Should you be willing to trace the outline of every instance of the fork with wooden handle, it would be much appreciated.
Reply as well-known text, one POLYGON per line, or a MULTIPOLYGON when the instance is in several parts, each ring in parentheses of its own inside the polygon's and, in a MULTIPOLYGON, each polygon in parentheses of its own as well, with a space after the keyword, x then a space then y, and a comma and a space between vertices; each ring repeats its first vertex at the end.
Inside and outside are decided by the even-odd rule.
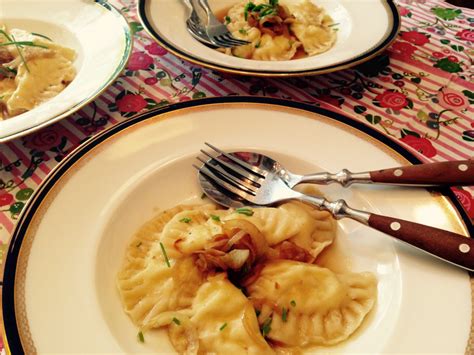
MULTIPOLYGON (((330 212, 336 219, 349 218, 364 224, 398 239, 441 259, 468 270, 474 271, 474 240, 455 233, 424 225, 400 219, 354 209, 348 206, 344 200, 339 200, 332 202, 320 197, 308 196, 292 189, 277 175, 266 176, 262 174, 257 174, 248 169, 244 169, 247 174, 241 174, 246 165, 239 163, 240 159, 236 158, 226 162, 212 157, 207 161, 197 158, 204 164, 200 167, 195 166, 203 177, 210 181, 229 193, 228 198, 235 195, 255 205, 265 206, 287 201, 293 199, 299 200, 330 212)), ((209 193, 204 189, 205 194, 214 199, 216 195, 209 193)), ((216 202, 223 203, 229 199, 223 199, 216 202)))

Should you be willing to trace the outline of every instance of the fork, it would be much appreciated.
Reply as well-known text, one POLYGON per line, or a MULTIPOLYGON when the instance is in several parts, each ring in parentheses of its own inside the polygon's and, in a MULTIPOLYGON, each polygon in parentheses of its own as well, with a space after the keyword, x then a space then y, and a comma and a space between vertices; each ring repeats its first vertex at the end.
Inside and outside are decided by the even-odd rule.
POLYGON ((389 235, 443 260, 470 271, 474 271, 474 240, 455 233, 424 225, 404 220, 350 208, 342 198, 332 202, 320 197, 309 196, 293 190, 279 177, 274 175, 265 176, 254 172, 246 167, 246 163, 235 157, 229 162, 224 162, 201 150, 207 156, 212 158, 209 162, 197 157, 204 164, 200 167, 193 165, 207 180, 228 192, 238 196, 254 205, 265 206, 295 199, 315 206, 321 209, 329 211, 336 219, 349 218, 389 235), (244 175, 243 171, 249 173, 244 175))
POLYGON ((199 3, 204 10, 206 14, 207 18, 207 25, 204 27, 206 31, 209 40, 214 44, 220 47, 233 47, 250 44, 250 42, 243 40, 237 39, 229 32, 228 28, 217 19, 213 13, 207 1, 208 0, 198 0, 199 3))
POLYGON ((200 20, 196 12, 193 7, 193 9, 190 16, 186 21, 187 27, 188 32, 196 39, 201 42, 213 48, 218 48, 215 44, 210 41, 204 28, 200 23, 200 20))

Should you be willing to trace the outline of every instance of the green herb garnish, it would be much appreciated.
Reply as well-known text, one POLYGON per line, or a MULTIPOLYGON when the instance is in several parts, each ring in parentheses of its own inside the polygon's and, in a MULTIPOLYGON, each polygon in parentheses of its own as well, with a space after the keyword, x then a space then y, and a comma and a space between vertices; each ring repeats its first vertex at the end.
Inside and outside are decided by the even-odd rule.
POLYGON ((252 11, 255 7, 255 4, 249 1, 245 6, 244 9, 244 18, 247 22, 248 17, 248 13, 252 11))
POLYGON ((183 217, 185 218, 180 219, 180 222, 186 223, 190 223, 192 220, 192 219, 188 217, 183 217))
POLYGON ((288 310, 287 308, 282 308, 282 318, 283 322, 287 322, 288 310))
POLYGON ((245 5, 244 10, 244 18, 247 22, 248 18, 248 14, 253 13, 256 18, 256 19, 260 19, 266 16, 272 15, 276 15, 278 12, 278 0, 269 0, 269 4, 262 4, 256 5, 250 1, 245 5))
POLYGON ((247 33, 247 32, 244 28, 240 28, 242 29, 239 29, 239 33, 243 34, 244 35, 248 34, 247 33))
POLYGON ((261 42, 259 41, 255 44, 255 48, 259 48, 261 46, 261 42))
POLYGON ((221 222, 219 221, 221 221, 219 216, 211 214, 210 217, 215 221, 221 222))
POLYGON ((7 46, 11 45, 22 46, 38 47, 41 48, 46 49, 50 48, 44 45, 36 44, 34 42, 30 41, 12 41, 8 42, 0 43, 0 46, 7 46))
POLYGON ((220 331, 224 330, 227 326, 227 323, 224 323, 219 329, 220 331))
POLYGON ((139 331, 137 335, 140 342, 143 343, 145 342, 143 333, 141 332, 143 331, 139 331))
POLYGON ((242 208, 238 208, 234 211, 237 213, 242 214, 247 216, 251 216, 255 213, 249 208, 245 208, 246 207, 242 208))
POLYGON ((174 316, 172 320, 176 325, 180 325, 182 323, 176 318, 174 316))
POLYGON ((262 327, 262 334, 265 338, 266 334, 267 336, 271 330, 271 328, 272 318, 267 318, 263 324, 262 327))
POLYGON ((296 305, 296 304, 295 300, 293 300, 290 302, 291 306, 295 307, 296 305))
POLYGON ((51 38, 50 38, 45 35, 37 33, 32 32, 31 34, 35 36, 41 37, 50 41, 53 42, 51 38))
POLYGON ((261 313, 261 311, 257 309, 258 310, 255 310, 256 315, 258 318, 261 313))
POLYGON ((328 27, 333 27, 339 25, 339 23, 335 23, 328 25, 328 27))
POLYGON ((229 16, 225 16, 225 24, 229 24, 231 22, 231 18, 229 16))
POLYGON ((161 241, 160 244, 159 242, 164 258, 165 258, 165 262, 170 269, 171 265, 164 246, 161 241))
POLYGON ((27 71, 30 72, 30 71, 25 58, 24 57, 21 48, 22 47, 18 45, 13 35, 12 36, 12 41, 17 49, 18 52, 20 56, 22 61, 24 64, 27 71))

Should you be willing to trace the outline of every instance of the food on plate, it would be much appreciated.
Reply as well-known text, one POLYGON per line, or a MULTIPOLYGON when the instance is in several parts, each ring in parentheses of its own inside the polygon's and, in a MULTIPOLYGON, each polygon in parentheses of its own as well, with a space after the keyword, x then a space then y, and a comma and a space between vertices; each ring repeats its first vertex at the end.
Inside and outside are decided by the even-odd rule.
POLYGON ((52 98, 58 94, 74 79, 76 72, 73 65, 76 55, 74 50, 55 43, 44 35, 29 32, 19 29, 13 29, 7 30, 5 26, 0 25, 0 120, 12 117, 28 111, 52 98))
POLYGON ((374 305, 376 298, 376 279, 371 273, 337 272, 318 264, 318 256, 333 243, 336 237, 336 222, 328 212, 315 209, 299 202, 291 201, 275 207, 222 209, 213 204, 181 205, 162 212, 139 229, 126 249, 125 259, 116 279, 124 310, 138 328, 140 341, 146 341, 147 332, 160 328, 166 329, 176 351, 180 353, 232 353, 272 354, 276 352, 297 352, 311 346, 336 344, 348 338, 361 324, 374 305))
POLYGON ((292 2, 284 3, 277 0, 244 0, 232 7, 224 17, 224 22, 234 37, 251 42, 250 44, 232 48, 218 49, 229 55, 247 59, 274 61, 296 59, 325 52, 333 46, 336 40, 337 25, 322 7, 317 6, 309 0, 305 0, 296 3, 292 2))

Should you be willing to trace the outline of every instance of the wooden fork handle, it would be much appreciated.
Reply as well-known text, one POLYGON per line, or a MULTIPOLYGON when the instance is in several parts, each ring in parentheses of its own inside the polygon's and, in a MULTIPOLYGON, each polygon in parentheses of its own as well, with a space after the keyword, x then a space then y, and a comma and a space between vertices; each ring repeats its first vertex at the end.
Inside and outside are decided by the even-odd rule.
POLYGON ((374 214, 370 214, 368 221, 368 225, 373 228, 387 234, 440 258, 474 272, 474 239, 462 236, 455 233, 404 220, 374 214))
POLYGON ((379 183, 407 184, 426 185, 474 185, 474 160, 470 160, 442 162, 423 164, 408 166, 404 166, 395 168, 369 172, 371 181, 379 183))

